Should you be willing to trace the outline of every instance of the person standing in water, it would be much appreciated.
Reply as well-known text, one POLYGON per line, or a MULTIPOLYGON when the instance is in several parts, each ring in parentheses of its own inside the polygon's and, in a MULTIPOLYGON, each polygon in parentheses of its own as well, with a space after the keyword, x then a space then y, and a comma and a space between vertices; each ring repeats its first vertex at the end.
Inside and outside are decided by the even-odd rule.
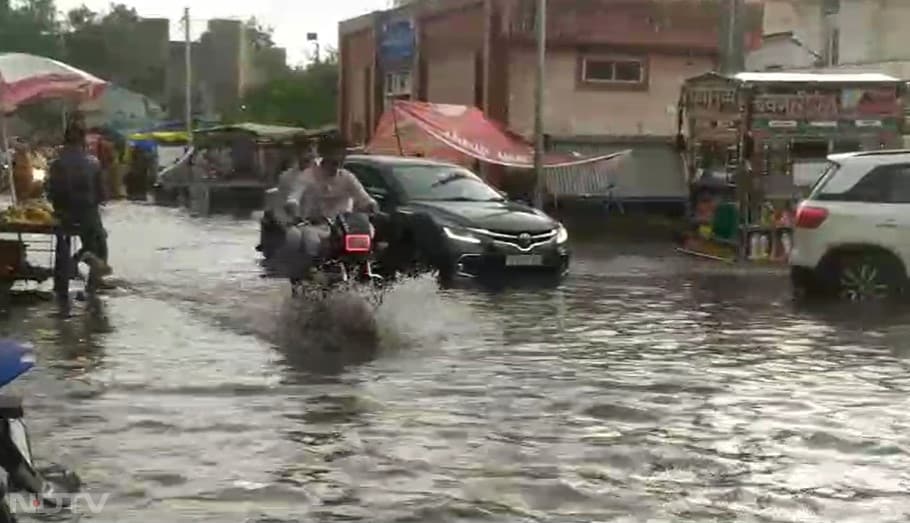
MULTIPOLYGON (((62 228, 78 231, 81 247, 75 258, 75 262, 84 262, 91 267, 86 289, 92 292, 103 284, 102 277, 111 274, 112 270, 107 262, 108 254, 107 235, 102 222, 100 208, 104 201, 104 183, 99 161, 86 152, 86 130, 78 122, 74 122, 65 130, 63 147, 58 157, 50 166, 47 187, 48 198, 53 206, 56 217, 62 228)), ((55 287, 60 298, 66 298, 59 294, 68 288, 68 281, 60 281, 64 278, 69 279, 76 272, 70 261, 71 247, 69 237, 61 234, 57 237, 55 287)))

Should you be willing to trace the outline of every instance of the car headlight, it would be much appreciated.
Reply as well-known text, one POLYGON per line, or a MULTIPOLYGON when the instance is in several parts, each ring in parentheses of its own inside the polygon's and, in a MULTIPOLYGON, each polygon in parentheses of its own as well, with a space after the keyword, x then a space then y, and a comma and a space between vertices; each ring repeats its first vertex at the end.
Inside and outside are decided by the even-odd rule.
POLYGON ((556 242, 560 244, 567 242, 568 238, 568 231, 564 226, 560 224, 558 228, 556 238, 556 242))
POLYGON ((481 240, 472 234, 466 231, 453 229, 448 227, 443 227, 443 230, 448 238, 465 243, 480 244, 481 240))

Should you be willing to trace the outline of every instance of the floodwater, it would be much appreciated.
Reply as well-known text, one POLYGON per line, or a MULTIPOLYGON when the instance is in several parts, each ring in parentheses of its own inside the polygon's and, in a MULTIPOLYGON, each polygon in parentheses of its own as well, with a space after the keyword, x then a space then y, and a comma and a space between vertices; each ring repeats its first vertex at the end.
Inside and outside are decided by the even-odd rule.
POLYGON ((93 496, 110 495, 99 513, 85 515, 83 521, 114 522, 569 522, 904 522, 910 514, 910 357, 908 316, 904 311, 800 310, 790 303, 786 278, 772 271, 744 271, 679 256, 661 244, 579 246, 573 273, 559 289, 520 289, 498 293, 475 290, 440 291, 428 280, 407 281, 391 291, 376 313, 377 340, 361 335, 337 338, 365 312, 345 297, 322 312, 291 307, 284 282, 261 278, 255 255, 256 221, 189 217, 178 210, 123 204, 106 209, 114 267, 124 286, 97 303, 77 304, 72 318, 60 319, 49 302, 16 308, 0 325, 1 334, 30 340, 39 352, 39 367, 21 381, 37 456, 77 468, 93 496))

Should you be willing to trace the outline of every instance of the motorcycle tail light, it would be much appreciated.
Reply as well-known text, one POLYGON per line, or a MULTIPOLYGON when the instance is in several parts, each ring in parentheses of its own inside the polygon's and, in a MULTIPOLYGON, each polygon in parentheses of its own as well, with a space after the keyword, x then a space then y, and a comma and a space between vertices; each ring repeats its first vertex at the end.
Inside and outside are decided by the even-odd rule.
POLYGON ((365 253, 370 251, 371 243, 370 235, 362 234, 345 235, 345 251, 349 253, 365 253))

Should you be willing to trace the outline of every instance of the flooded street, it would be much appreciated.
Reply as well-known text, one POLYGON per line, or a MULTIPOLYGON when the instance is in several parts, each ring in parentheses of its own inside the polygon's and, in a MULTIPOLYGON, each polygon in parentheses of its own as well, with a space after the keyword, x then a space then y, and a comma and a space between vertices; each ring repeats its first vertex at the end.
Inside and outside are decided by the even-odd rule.
POLYGON ((39 352, 38 368, 21 381, 37 456, 75 467, 91 492, 111 494, 102 512, 84 517, 97 522, 357 521, 372 522, 897 522, 910 518, 910 355, 908 314, 897 312, 801 311, 790 302, 787 278, 772 271, 746 272, 678 256, 665 244, 578 246, 572 275, 559 289, 492 293, 473 290, 439 291, 431 280, 408 281, 393 289, 377 312, 380 340, 374 347, 355 342, 327 354, 319 331, 358 317, 356 313, 333 313, 309 323, 290 307, 285 282, 261 278, 254 247, 259 237, 255 219, 193 218, 178 210, 118 203, 106 209, 113 265, 124 285, 93 306, 78 304, 73 318, 58 319, 50 302, 18 308, 0 324, 1 334, 31 341, 39 352))

